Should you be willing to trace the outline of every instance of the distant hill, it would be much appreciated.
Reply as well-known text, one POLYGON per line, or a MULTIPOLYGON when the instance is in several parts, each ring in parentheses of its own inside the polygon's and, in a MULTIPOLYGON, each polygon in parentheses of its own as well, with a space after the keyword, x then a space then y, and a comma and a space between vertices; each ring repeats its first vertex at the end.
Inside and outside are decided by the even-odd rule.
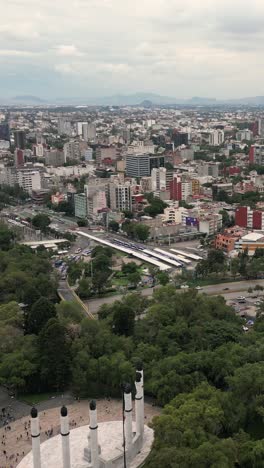
POLYGON ((127 94, 118 94, 110 96, 94 97, 61 97, 50 99, 45 99, 32 95, 18 95, 12 98, 0 97, 0 104, 5 105, 30 105, 34 106, 49 105, 59 105, 72 106, 81 105, 88 106, 92 105, 97 106, 136 106, 149 107, 157 105, 173 105, 200 106, 235 105, 264 106, 264 96, 257 96, 223 100, 225 99, 208 98, 195 96, 189 99, 185 99, 159 95, 159 94, 143 92, 137 92, 139 93, 127 94))
POLYGON ((40 98, 36 96, 28 95, 19 95, 12 98, 11 99, 12 101, 17 102, 28 104, 34 103, 37 104, 45 103, 46 102, 45 100, 40 98))

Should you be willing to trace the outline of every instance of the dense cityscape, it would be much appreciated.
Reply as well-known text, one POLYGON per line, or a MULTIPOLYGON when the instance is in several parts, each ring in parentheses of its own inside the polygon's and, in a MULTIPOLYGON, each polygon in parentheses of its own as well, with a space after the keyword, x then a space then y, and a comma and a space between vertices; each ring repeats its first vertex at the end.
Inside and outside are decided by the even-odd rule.
POLYGON ((39 467, 83 467, 115 466, 174 467, 262 467, 264 458, 263 387, 264 193, 264 113, 262 107, 195 105, 159 105, 145 101, 133 106, 88 107, 6 106, 0 109, 0 302, 1 338, 0 361, 2 449, 0 466, 39 467), (97 399, 99 445, 91 427, 97 427, 96 404, 90 402, 89 417, 87 399, 97 399), (132 408, 132 395, 135 400, 135 429, 127 414, 132 408), (142 368, 144 370, 145 414, 138 401, 143 398, 142 368), (122 413, 123 417, 123 444, 116 452, 113 444, 120 445, 122 413), (60 430, 56 408, 62 404, 60 430), (122 410, 120 386, 125 381, 122 410), (28 421, 29 405, 37 407, 31 411, 31 425, 28 421), (66 435, 61 449, 59 432, 66 435), (29 429, 32 435, 32 453, 29 429))

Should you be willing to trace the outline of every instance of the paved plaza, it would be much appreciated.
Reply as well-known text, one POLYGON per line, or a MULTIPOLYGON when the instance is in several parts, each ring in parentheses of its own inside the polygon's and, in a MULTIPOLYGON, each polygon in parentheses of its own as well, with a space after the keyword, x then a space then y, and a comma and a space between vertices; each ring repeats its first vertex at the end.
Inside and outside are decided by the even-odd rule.
MULTIPOLYGON (((27 415, 14 421, 12 421, 0 429, 0 439, 1 443, 0 452, 0 468, 15 468, 21 460, 31 449, 30 422, 30 411, 31 407, 12 399, 11 410, 13 413, 13 407, 21 405, 20 412, 27 415)), ((60 430, 59 422, 60 420, 60 406, 64 403, 67 405, 71 429, 89 424, 89 401, 85 400, 70 402, 70 397, 65 397, 62 399, 52 399, 37 406, 39 413, 41 432, 41 442, 59 434, 60 430), (45 409, 45 406, 56 406, 56 407, 45 409)), ((97 406, 98 422, 120 420, 122 419, 122 403, 120 400, 108 399, 97 400, 97 406)), ((154 416, 160 414, 160 409, 154 406, 150 403, 145 403, 145 424, 148 424, 154 416)), ((6 411, 9 409, 6 404, 6 411)))

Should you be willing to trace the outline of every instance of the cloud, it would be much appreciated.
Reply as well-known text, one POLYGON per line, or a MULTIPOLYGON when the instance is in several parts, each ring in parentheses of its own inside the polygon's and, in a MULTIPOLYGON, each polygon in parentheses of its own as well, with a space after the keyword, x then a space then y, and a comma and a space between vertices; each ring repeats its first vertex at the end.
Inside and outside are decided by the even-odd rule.
POLYGON ((182 97, 197 95, 225 97, 237 97, 253 94, 264 94, 262 79, 263 67, 262 62, 264 43, 264 4, 263 0, 251 0, 250 4, 245 0, 186 0, 182 2, 175 0, 98 0, 14 0, 8 0, 0 20, 1 47, 0 52, 1 82, 2 93, 12 95, 19 94, 22 89, 34 88, 34 95, 45 91, 53 97, 64 90, 70 95, 76 96, 76 92, 87 96, 104 93, 147 91, 182 97), (8 77, 17 72, 21 81, 11 82, 8 77), (40 76, 49 76, 49 86, 45 88, 40 76), (29 76, 35 76, 35 80, 30 80, 29 76), (254 73, 247 72, 255 69, 254 73))
POLYGON ((34 53, 36 52, 25 50, 20 50, 4 49, 0 49, 0 57, 7 57, 11 56, 16 57, 31 57, 37 54, 34 53))
POLYGON ((56 52, 58 56, 66 56, 70 57, 74 56, 75 57, 79 57, 83 55, 83 53, 74 45, 60 45, 56 47, 55 48, 56 52))

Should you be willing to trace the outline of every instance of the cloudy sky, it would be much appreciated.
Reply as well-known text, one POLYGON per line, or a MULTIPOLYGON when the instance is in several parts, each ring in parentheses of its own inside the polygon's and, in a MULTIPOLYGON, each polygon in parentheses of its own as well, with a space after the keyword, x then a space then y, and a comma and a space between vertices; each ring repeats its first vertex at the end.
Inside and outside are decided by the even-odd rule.
POLYGON ((27 94, 43 97, 82 96, 105 96, 118 93, 126 94, 143 91, 181 98, 199 96, 225 98, 264 95, 264 62, 263 58, 264 40, 264 0, 153 0, 0 0, 1 13, 0 24, 0 97, 27 94))

